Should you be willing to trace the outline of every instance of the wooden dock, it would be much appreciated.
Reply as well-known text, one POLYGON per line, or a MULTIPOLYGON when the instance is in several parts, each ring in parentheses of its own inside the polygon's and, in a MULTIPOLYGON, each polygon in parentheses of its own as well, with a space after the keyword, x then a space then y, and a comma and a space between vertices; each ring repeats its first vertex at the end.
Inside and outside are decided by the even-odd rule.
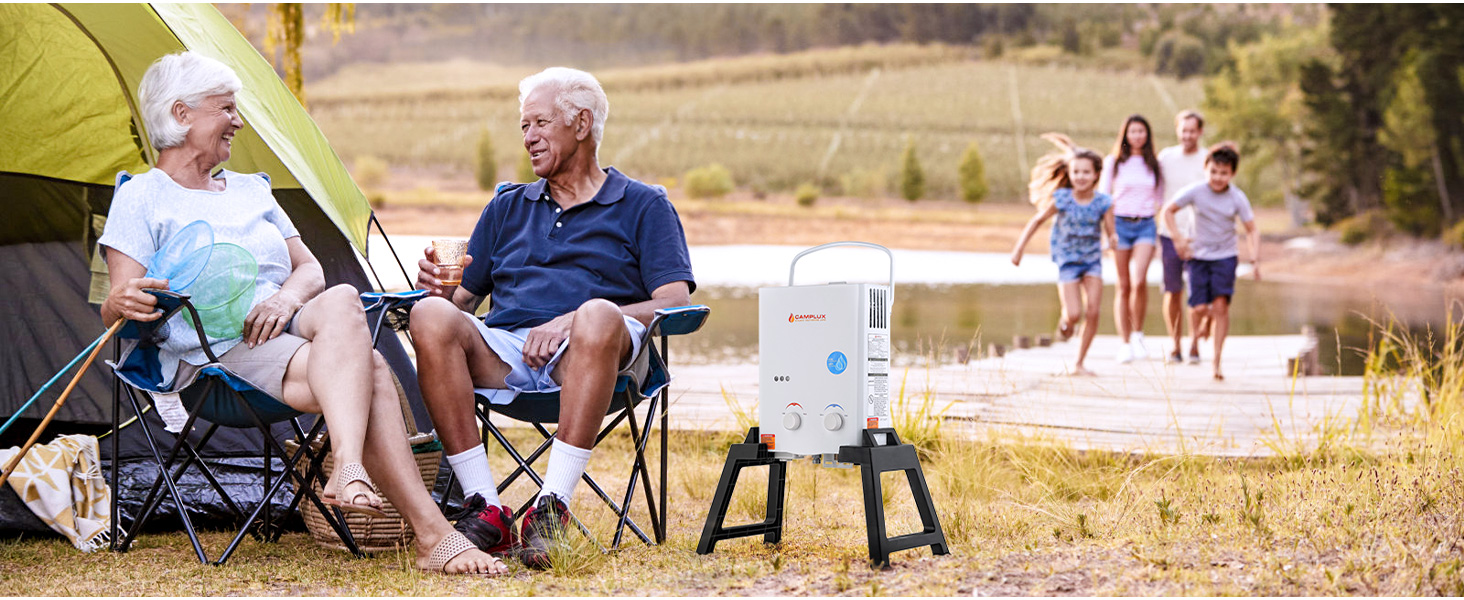
MULTIPOLYGON (((1292 376, 1297 358, 1305 364, 1315 340, 1306 336, 1235 336, 1227 339, 1223 364, 1226 381, 1212 380, 1207 347, 1201 349, 1205 361, 1198 365, 1165 365, 1158 340, 1149 339, 1151 357, 1122 366, 1113 359, 1121 343, 1115 335, 1096 337, 1087 364, 1097 377, 1073 377, 1065 374, 1076 355, 1076 341, 1008 351, 1002 356, 931 368, 916 367, 892 372, 892 394, 904 376, 907 397, 934 390, 936 408, 946 407, 947 428, 973 438, 1005 432, 1061 441, 1074 448, 1132 452, 1187 453, 1221 456, 1262 456, 1273 454, 1278 443, 1286 448, 1311 447, 1322 430, 1352 421, 1361 405, 1363 385, 1361 377, 1292 376)), ((672 427, 696 429, 738 429, 736 421, 722 391, 756 414, 758 366, 754 363, 735 365, 677 365, 673 388, 672 427)))

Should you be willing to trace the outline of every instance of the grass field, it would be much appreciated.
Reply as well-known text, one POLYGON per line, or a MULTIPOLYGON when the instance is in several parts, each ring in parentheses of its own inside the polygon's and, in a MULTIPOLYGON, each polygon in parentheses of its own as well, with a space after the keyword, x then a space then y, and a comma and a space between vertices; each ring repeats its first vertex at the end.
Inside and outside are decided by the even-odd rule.
MULTIPOLYGON (((1175 143, 1170 122, 1177 109, 1197 106, 1204 95, 1199 80, 1180 81, 1128 71, 1113 71, 1020 60, 978 61, 967 51, 939 46, 887 46, 709 61, 601 73, 611 99, 611 113, 600 159, 638 178, 671 183, 691 168, 719 162, 730 169, 738 186, 775 191, 790 190, 801 182, 819 182, 827 195, 892 195, 898 180, 898 159, 908 140, 913 139, 927 176, 929 197, 954 198, 956 162, 970 142, 981 145, 993 202, 1018 201, 1027 177, 1021 145, 1028 164, 1051 148, 1037 136, 1046 131, 1065 131, 1081 144, 1107 152, 1125 116, 1137 112, 1151 118, 1161 146, 1175 143)), ((343 158, 374 155, 393 165, 439 168, 471 174, 478 133, 486 126, 495 140, 500 179, 510 179, 522 151, 517 130, 516 80, 534 70, 460 61, 424 65, 352 67, 312 86, 312 114, 343 158)))
MULTIPOLYGON (((765 545, 757 538, 724 541, 707 557, 694 552, 726 451, 740 433, 673 432, 669 540, 658 548, 633 542, 607 555, 574 536, 552 572, 535 573, 516 565, 505 579, 479 579, 424 575, 412 570, 408 551, 359 560, 315 546, 305 534, 291 534, 275 546, 248 541, 225 568, 199 566, 181 533, 145 534, 129 554, 80 554, 59 539, 0 540, 0 585, 15 596, 96 594, 135 595, 922 595, 1462 595, 1464 587, 1464 478, 1460 475, 1464 405, 1464 330, 1456 324, 1441 332, 1433 345, 1381 329, 1365 383, 1368 401, 1360 415, 1329 421, 1312 444, 1301 445, 1280 432, 1270 442, 1278 455, 1265 459, 1221 459, 1190 455, 1137 455, 1074 451, 1053 440, 1001 435, 975 440, 954 439, 933 416, 942 404, 938 390, 902 392, 894 408, 903 439, 916 441, 952 555, 932 556, 928 548, 896 553, 888 570, 867 563, 858 475, 851 471, 824 469, 799 461, 789 467, 785 532, 781 544, 765 545), (1427 400, 1406 412, 1398 395, 1421 392, 1427 400)), ((902 479, 889 474, 883 501, 892 534, 914 531, 919 522, 902 479)), ((727 521, 734 524, 760 521, 766 494, 755 469, 744 473, 727 521)), ((590 469, 616 482, 630 452, 626 438, 617 434, 600 446, 590 469)), ((603 539, 613 520, 581 485, 574 509, 603 539)), ((490 452, 497 474, 508 469, 501 452, 490 452)), ((522 501, 529 492, 520 486, 506 494, 510 502, 522 501)), ((217 549, 227 536, 211 532, 205 541, 217 549)), ((533 433, 517 428, 510 435, 524 441, 533 433)))

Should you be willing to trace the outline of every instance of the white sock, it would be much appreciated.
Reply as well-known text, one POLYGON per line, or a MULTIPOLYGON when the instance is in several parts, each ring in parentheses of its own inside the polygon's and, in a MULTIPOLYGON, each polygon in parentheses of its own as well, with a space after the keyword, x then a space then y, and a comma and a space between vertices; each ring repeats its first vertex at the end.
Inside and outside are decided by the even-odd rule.
POLYGON ((551 449, 544 485, 538 498, 542 498, 545 494, 552 494, 556 496, 568 506, 576 486, 580 481, 592 453, 592 450, 575 447, 556 438, 551 449))
POLYGON ((446 457, 461 485, 465 499, 476 493, 482 495, 490 507, 502 504, 496 489, 496 481, 492 474, 484 445, 476 444, 467 451, 446 457))

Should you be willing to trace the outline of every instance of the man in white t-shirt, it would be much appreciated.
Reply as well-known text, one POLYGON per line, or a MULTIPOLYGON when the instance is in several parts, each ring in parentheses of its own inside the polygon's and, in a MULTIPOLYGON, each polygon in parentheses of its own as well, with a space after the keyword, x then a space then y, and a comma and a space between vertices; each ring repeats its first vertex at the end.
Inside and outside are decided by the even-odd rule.
MULTIPOLYGON (((1173 351, 1167 356, 1167 362, 1179 363, 1184 360, 1180 350, 1184 319, 1183 296, 1184 276, 1188 269, 1187 262, 1176 252, 1173 237, 1192 237, 1194 228, 1193 209, 1185 208, 1174 215, 1179 236, 1172 235, 1163 219, 1157 219, 1163 272, 1163 297, 1162 310, 1167 331, 1173 343, 1173 351)), ((1171 202, 1180 190, 1205 179, 1205 154, 1199 143, 1204 124, 1203 117, 1195 110, 1185 110, 1176 115, 1176 132, 1181 144, 1164 148, 1157 156, 1165 185, 1165 204, 1171 202)), ((1198 353, 1191 353, 1190 362, 1197 365, 1200 359, 1198 353)), ((1202 328, 1208 327, 1208 323, 1202 323, 1202 328)))

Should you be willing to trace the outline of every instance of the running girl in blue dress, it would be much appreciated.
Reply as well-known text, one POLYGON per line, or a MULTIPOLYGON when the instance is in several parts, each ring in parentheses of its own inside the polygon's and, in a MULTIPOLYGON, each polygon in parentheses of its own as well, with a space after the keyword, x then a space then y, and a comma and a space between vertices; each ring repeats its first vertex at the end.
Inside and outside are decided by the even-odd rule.
POLYGON ((1059 265, 1058 289, 1063 313, 1058 325, 1058 334, 1064 341, 1071 337, 1079 320, 1083 322, 1082 337, 1078 357, 1071 374, 1091 376, 1092 372, 1085 368, 1084 362, 1098 325, 1103 284, 1101 263, 1102 251, 1101 236, 1107 235, 1110 247, 1116 245, 1112 198, 1095 190, 1102 163, 1102 157, 1090 150, 1075 147, 1067 137, 1060 134, 1045 134, 1043 138, 1053 142, 1061 151, 1043 157, 1033 169, 1029 190, 1030 198, 1039 211, 1028 223, 1012 251, 1011 262, 1019 266, 1026 246, 1041 224, 1056 215, 1050 237, 1052 260, 1059 265))

